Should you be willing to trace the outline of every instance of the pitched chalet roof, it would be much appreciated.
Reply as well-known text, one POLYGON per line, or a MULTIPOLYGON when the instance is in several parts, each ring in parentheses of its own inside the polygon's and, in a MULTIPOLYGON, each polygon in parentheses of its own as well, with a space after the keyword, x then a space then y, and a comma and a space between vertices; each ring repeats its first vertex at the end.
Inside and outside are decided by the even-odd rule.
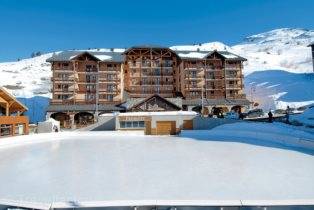
POLYGON ((216 51, 218 50, 210 51, 187 51, 177 50, 175 51, 181 59, 204 59, 209 56, 213 53, 216 52, 226 59, 227 60, 235 60, 246 61, 247 59, 235 54, 228 51, 216 51))
POLYGON ((125 108, 127 110, 131 109, 136 106, 143 103, 148 100, 155 96, 157 96, 179 108, 180 110, 182 106, 182 99, 180 98, 164 98, 156 94, 155 94, 151 96, 146 98, 130 98, 125 101, 125 102, 120 104, 119 106, 125 108))
POLYGON ((47 62, 60 61, 68 61, 72 60, 76 57, 78 56, 86 53, 90 55, 96 59, 100 61, 123 62, 124 59, 122 54, 119 52, 107 52, 81 51, 63 51, 59 53, 58 53, 47 59, 47 62))
POLYGON ((18 111, 23 112, 28 110, 28 109, 25 105, 20 102, 11 94, 4 88, 2 87, 0 87, 0 103, 2 102, 6 102, 10 104, 10 112, 16 112, 18 111), (3 100, 5 101, 2 101, 3 100))
POLYGON ((246 61, 247 59, 235 54, 228 51, 216 51, 218 50, 210 51, 191 51, 177 50, 173 50, 167 47, 160 46, 154 45, 144 45, 140 46, 135 46, 128 49, 123 53, 119 52, 115 52, 85 51, 81 51, 77 50, 69 51, 63 51, 59 53, 55 54, 51 57, 47 59, 47 62, 60 61, 68 61, 72 60, 76 57, 85 53, 89 54, 97 60, 102 61, 114 62, 118 62, 120 63, 124 61, 124 55, 122 54, 125 54, 129 52, 133 49, 166 49, 170 51, 182 59, 204 59, 212 54, 216 52, 227 60, 235 60, 246 61))
POLYGON ((139 46, 134 46, 127 49, 123 54, 127 54, 129 52, 134 49, 161 49, 168 50, 177 56, 178 56, 175 51, 171 49, 168 47, 156 45, 137 45, 139 46))

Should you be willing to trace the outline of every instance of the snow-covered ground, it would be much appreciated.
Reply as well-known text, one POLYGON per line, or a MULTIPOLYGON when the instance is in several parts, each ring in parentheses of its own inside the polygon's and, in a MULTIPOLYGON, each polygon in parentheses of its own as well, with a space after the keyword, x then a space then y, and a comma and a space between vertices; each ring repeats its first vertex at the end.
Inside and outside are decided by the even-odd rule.
POLYGON ((248 99, 259 103, 261 108, 265 110, 274 109, 285 109, 289 106, 295 108, 308 105, 314 103, 314 73, 311 74, 307 73, 293 73, 280 70, 267 70, 255 72, 245 77, 245 91, 247 95, 248 99))
POLYGON ((45 60, 52 56, 52 53, 48 53, 37 57, 25 59, 15 62, 0 63, 0 85, 5 87, 10 90, 16 96, 21 97, 25 97, 42 96, 51 97, 51 78, 52 74, 51 69, 51 65, 45 60))
POLYGON ((232 47, 232 51, 247 58, 248 62, 245 63, 244 72, 247 75, 256 71, 273 70, 283 70, 294 73, 302 73, 313 72, 311 50, 307 45, 314 41, 314 31, 312 30, 298 29, 285 28, 281 29, 278 29, 255 35, 247 37, 244 42, 232 47))
POLYGON ((314 105, 312 105, 301 114, 299 115, 291 116, 291 117, 290 121, 294 124, 298 124, 314 128, 314 105))
MULTIPOLYGON (((287 204, 304 202, 314 204, 314 187, 313 183, 314 171, 314 156, 307 153, 288 149, 257 145, 240 142, 218 141, 219 135, 212 135, 214 141, 198 141, 201 131, 194 131, 194 135, 185 137, 159 136, 146 136, 141 133, 135 132, 70 132, 45 134, 8 138, 0 142, 0 200, 13 200, 46 203, 56 202, 61 206, 71 205, 98 204, 114 201, 133 201, 134 203, 163 201, 165 204, 177 201, 199 204, 204 200, 208 203, 233 204, 252 202, 256 205, 276 203, 287 204)), ((279 128, 280 133, 284 135, 292 135, 283 128, 279 128)), ((234 126, 242 129, 241 124, 234 126)), ((274 127, 273 134, 278 131, 274 127)), ((236 133, 232 137, 237 138, 236 133)))
POLYGON ((297 127, 280 123, 261 123, 243 122, 238 123, 228 124, 219 126, 210 130, 187 131, 183 131, 180 135, 180 137, 209 141, 215 140, 220 141, 227 141, 240 142, 254 144, 264 146, 276 147, 285 148, 303 149, 314 152, 314 131, 310 129, 306 130, 302 130, 297 127))

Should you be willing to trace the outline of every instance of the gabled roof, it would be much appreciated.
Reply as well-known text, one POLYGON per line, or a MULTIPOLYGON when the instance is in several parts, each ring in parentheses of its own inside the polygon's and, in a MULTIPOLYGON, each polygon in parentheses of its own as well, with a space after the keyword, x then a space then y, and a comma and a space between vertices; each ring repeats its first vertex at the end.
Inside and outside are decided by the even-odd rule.
POLYGON ((146 99, 138 103, 133 105, 133 106, 129 108, 129 110, 133 109, 138 108, 141 106, 145 103, 150 101, 151 99, 155 98, 164 102, 173 108, 179 110, 181 110, 181 108, 175 104, 162 97, 157 94, 155 94, 151 96, 146 98, 146 99))
POLYGON ((160 100, 161 100, 172 106, 174 108, 178 110, 182 110, 181 109, 182 102, 177 100, 177 98, 164 98, 158 95, 158 94, 154 94, 146 98, 131 98, 129 99, 125 102, 120 104, 119 106, 124 108, 128 110, 130 110, 140 106, 151 99, 156 97, 157 98, 160 100))
POLYGON ((2 87, 0 87, 0 98, 4 99, 4 100, 10 104, 10 112, 14 112, 18 111, 23 112, 28 110, 28 109, 25 105, 20 102, 11 94, 4 88, 2 87))
POLYGON ((90 55, 96 59, 100 61, 117 62, 123 62, 123 55, 119 52, 109 52, 81 51, 62 51, 62 52, 55 54, 51 57, 46 60, 47 62, 60 61, 70 61, 79 56, 80 55, 86 54, 86 53, 90 55))
POLYGON ((181 59, 206 59, 206 58, 214 53, 217 53, 223 57, 227 60, 235 60, 246 61, 247 59, 235 54, 228 51, 216 51, 218 50, 210 51, 177 51, 179 50, 175 51, 181 59))
POLYGON ((141 45, 137 46, 134 46, 127 49, 123 54, 126 54, 132 50, 137 49, 160 49, 167 50, 171 52, 177 56, 178 56, 175 51, 169 48, 169 47, 154 45, 141 45))

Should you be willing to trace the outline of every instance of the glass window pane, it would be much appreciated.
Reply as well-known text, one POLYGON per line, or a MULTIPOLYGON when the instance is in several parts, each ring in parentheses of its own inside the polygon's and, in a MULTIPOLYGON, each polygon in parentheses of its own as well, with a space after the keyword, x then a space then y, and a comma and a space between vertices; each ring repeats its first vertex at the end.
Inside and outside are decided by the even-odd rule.
POLYGON ((139 121, 139 127, 143 128, 144 127, 145 127, 144 121, 139 121))
POLYGON ((138 121, 133 121, 133 127, 136 128, 138 127, 138 121))
POLYGON ((125 122, 123 121, 120 122, 120 127, 123 128, 125 128, 125 122))
POLYGON ((132 122, 126 122, 126 127, 128 128, 132 127, 132 122))

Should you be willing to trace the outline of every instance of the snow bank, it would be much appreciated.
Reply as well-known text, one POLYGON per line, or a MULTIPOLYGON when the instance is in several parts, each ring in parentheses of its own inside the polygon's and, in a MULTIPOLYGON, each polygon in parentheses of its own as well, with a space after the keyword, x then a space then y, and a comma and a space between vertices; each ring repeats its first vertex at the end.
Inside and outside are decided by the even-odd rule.
POLYGON ((291 116, 291 120, 292 122, 295 121, 304 125, 314 127, 314 106, 311 106, 311 107, 307 109, 301 114, 293 116, 291 116))
POLYGON ((222 125, 210 130, 186 131, 182 131, 179 137, 186 137, 194 139, 205 140, 238 141, 236 142, 250 143, 265 146, 280 147, 284 146, 305 149, 314 151, 314 132, 312 133, 307 132, 300 130, 296 127, 280 123, 262 123, 240 122, 241 123, 228 124, 222 125))
POLYGON ((305 106, 312 104, 314 104, 314 100, 312 100, 310 101, 294 102, 279 101, 275 101, 276 108, 279 109, 286 109, 288 105, 291 108, 297 108, 305 106))

